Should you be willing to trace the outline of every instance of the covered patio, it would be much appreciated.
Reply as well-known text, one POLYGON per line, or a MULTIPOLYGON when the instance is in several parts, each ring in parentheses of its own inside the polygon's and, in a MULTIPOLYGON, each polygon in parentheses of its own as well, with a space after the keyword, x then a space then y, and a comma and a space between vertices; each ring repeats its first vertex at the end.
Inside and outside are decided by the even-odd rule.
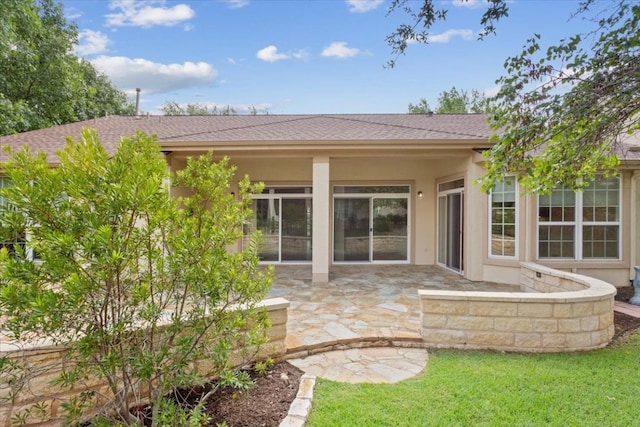
POLYGON ((472 282, 459 275, 438 266, 352 264, 331 266, 329 283, 323 284, 312 283, 312 270, 310 265, 275 265, 276 276, 269 297, 283 297, 290 301, 287 325, 288 334, 286 341, 288 353, 294 353, 358 342, 374 344, 381 341, 400 343, 407 346, 419 345, 422 340, 420 333, 420 304, 417 290, 450 290, 500 292, 520 292, 520 286, 485 282, 472 282))

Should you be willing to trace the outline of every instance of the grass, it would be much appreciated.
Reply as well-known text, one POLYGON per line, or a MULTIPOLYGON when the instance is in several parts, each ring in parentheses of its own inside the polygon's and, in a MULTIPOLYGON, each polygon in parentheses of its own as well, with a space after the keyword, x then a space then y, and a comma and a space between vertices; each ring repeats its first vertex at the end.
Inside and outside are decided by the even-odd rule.
POLYGON ((348 384, 319 379, 316 385, 312 410, 306 427, 341 426, 530 426, 629 426, 640 425, 640 333, 635 333, 625 344, 586 353, 536 354, 509 354, 494 352, 443 350, 431 350, 426 370, 415 378, 394 384, 348 384))

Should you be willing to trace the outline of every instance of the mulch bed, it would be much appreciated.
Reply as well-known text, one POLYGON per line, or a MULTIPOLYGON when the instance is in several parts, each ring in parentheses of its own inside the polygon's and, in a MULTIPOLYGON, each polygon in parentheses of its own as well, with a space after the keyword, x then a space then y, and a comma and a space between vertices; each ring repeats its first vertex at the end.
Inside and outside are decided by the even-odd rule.
MULTIPOLYGON (((615 333, 611 343, 614 345, 624 341, 628 335, 640 328, 640 319, 629 315, 617 312, 614 312, 615 333)), ((615 301, 627 302, 634 294, 634 289, 632 286, 617 288, 617 293, 615 297, 615 301)))
POLYGON ((287 362, 277 363, 266 375, 251 374, 257 384, 253 389, 240 393, 231 389, 223 389, 211 397, 207 405, 207 413, 213 418, 208 426, 213 426, 224 421, 230 427, 277 427, 286 416, 293 401, 298 391, 302 371, 287 362))

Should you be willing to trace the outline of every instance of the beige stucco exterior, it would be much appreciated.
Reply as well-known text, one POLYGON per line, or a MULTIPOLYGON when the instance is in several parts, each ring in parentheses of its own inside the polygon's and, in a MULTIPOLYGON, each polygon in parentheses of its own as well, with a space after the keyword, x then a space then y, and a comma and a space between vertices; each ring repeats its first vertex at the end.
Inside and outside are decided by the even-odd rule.
MULTIPOLYGON (((84 126, 95 128, 109 150, 114 150, 120 137, 140 131, 156 134, 170 169, 176 171, 184 168, 187 158, 213 150, 217 157, 227 156, 235 167, 238 180, 245 175, 268 186, 302 186, 312 188, 312 211, 311 262, 314 282, 327 282, 334 260, 334 186, 407 186, 406 258, 402 262, 417 265, 432 265, 441 262, 442 249, 439 243, 439 200, 446 200, 438 185, 457 180, 463 183, 455 189, 462 205, 460 273, 470 280, 518 283, 521 262, 531 262, 604 280, 618 287, 627 286, 634 273, 633 265, 640 265, 640 154, 640 143, 625 152, 629 157, 621 159, 620 259, 586 261, 538 259, 538 216, 537 196, 519 195, 518 202, 516 251, 515 257, 496 257, 489 254, 489 199, 476 182, 484 175, 484 160, 480 152, 491 147, 490 137, 493 132, 488 126, 484 115, 462 114, 415 115, 411 114, 383 114, 379 115, 337 115, 122 117, 110 117, 14 135, 0 137, 0 146, 19 147, 26 144, 49 153, 52 165, 56 163, 55 150, 63 145, 66 136, 77 137, 84 126)), ((238 194, 237 182, 228 191, 238 194)), ((239 242, 229 250, 239 250, 243 242, 239 242)), ((181 189, 173 189, 173 195, 180 195, 181 189)))
MULTIPOLYGON (((586 261, 537 259, 537 197, 520 193, 518 201, 518 237, 517 256, 513 258, 492 257, 489 253, 489 197, 482 192, 478 183, 484 173, 482 157, 469 148, 444 155, 440 154, 392 155, 389 150, 376 155, 362 155, 326 152, 285 155, 230 155, 231 162, 237 169, 236 175, 239 179, 245 175, 268 186, 313 186, 313 258, 311 262, 314 282, 327 282, 333 263, 333 187, 337 185, 409 185, 411 190, 409 202, 409 253, 407 263, 418 265, 437 265, 438 234, 438 183, 464 178, 464 270, 460 273, 470 280, 519 283, 521 262, 531 262, 600 279, 619 287, 628 285, 633 269, 640 261, 637 245, 640 222, 636 214, 640 209, 640 174, 631 170, 621 170, 622 206, 621 260, 586 261)), ((174 153, 167 157, 172 170, 183 168, 187 157, 198 152, 174 153)), ((229 190, 237 193, 237 185, 229 190)), ((240 241, 235 249, 242 247, 240 241)))

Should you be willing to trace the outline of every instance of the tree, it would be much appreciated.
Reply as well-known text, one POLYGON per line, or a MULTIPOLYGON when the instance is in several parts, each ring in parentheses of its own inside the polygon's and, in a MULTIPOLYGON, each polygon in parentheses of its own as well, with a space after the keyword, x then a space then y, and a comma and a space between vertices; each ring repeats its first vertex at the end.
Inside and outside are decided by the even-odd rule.
MULTIPOLYGON (((640 5, 633 2, 620 1, 615 3, 605 3, 606 10, 598 13, 597 27, 590 35, 576 35, 548 48, 545 53, 540 52, 539 35, 535 35, 527 42, 521 54, 507 59, 504 65, 508 74, 497 81, 501 88, 496 98, 498 107, 490 122, 497 133, 494 138, 496 143, 488 158, 488 171, 482 185, 486 190, 506 174, 515 171, 521 175, 520 182, 531 192, 548 193, 561 182, 577 190, 592 182, 598 174, 615 174, 619 163, 618 154, 624 151, 623 141, 630 135, 640 130, 640 5)), ((581 4, 580 14, 603 3, 588 1, 581 4)))
POLYGON ((425 98, 421 98, 419 102, 415 105, 411 103, 408 104, 408 112, 412 114, 428 114, 433 113, 433 111, 429 105, 427 100, 425 98))
MULTIPOLYGON (((175 101, 166 101, 160 108, 164 115, 237 115, 238 111, 233 107, 229 105, 219 108, 215 105, 211 107, 205 104, 195 103, 189 103, 184 107, 175 101)), ((250 115, 269 114, 268 109, 259 109, 253 105, 248 108, 248 114, 250 115)))
MULTIPOLYGON (((153 425, 159 425, 160 415, 173 410, 163 396, 175 387, 201 385, 207 378, 195 369, 194 360, 207 360, 211 366, 209 375, 219 375, 231 381, 230 360, 240 347, 248 352, 263 343, 268 318, 254 307, 269 290, 272 271, 259 269, 255 235, 246 251, 227 253, 227 246, 241 238, 242 226, 250 216, 251 193, 262 191, 260 185, 252 185, 246 176, 239 183, 238 202, 228 190, 234 171, 226 158, 215 163, 211 154, 189 159, 186 167, 170 178, 187 196, 175 199, 169 196, 167 168, 156 139, 141 133, 123 139, 114 156, 110 158, 93 130, 85 130, 78 141, 70 140, 59 154, 60 167, 50 168, 43 154, 34 155, 27 149, 10 153, 10 160, 3 165, 12 186, 2 189, 2 232, 25 231, 29 238, 25 247, 17 245, 14 250, 0 249, 0 318, 6 319, 3 326, 17 342, 45 336, 68 350, 64 371, 53 381, 63 388, 97 378, 108 385, 108 392, 86 393, 62 405, 71 423, 79 420, 88 406, 96 406, 107 425, 133 425, 142 421, 129 411, 129 405, 141 404, 146 389, 153 405, 153 425), (30 259, 28 253, 37 254, 37 260, 30 259)), ((0 363, 0 367, 14 373, 15 366, 0 363)), ((34 375, 24 366, 24 376, 34 375)))
MULTIPOLYGON (((440 8, 436 7, 435 0, 423 0, 416 2, 412 0, 392 0, 387 15, 400 11, 409 16, 409 21, 398 26, 395 31, 386 37, 386 41, 392 49, 392 53, 395 58, 404 54, 410 42, 429 43, 429 30, 436 22, 446 20, 448 10, 444 7, 440 8)), ((484 27, 479 33, 477 38, 482 39, 487 36, 496 33, 496 23, 501 19, 508 16, 508 0, 487 0, 486 9, 481 18, 480 24, 484 27)), ((388 61, 388 66, 394 67, 396 62, 395 59, 388 61)))
MULTIPOLYGON (((640 5, 633 1, 598 2, 594 0, 583 0, 575 15, 589 18, 595 25, 589 33, 573 35, 542 51, 539 34, 533 35, 525 44, 521 53, 505 60, 506 75, 497 81, 501 88, 495 99, 496 109, 490 122, 496 132, 493 149, 486 153, 488 172, 482 181, 483 189, 487 191, 507 174, 516 173, 528 192, 548 193, 561 182, 577 190, 591 182, 597 174, 614 174, 619 161, 617 155, 624 147, 622 143, 626 136, 640 131, 640 5)), ((422 0, 418 11, 405 0, 394 0, 389 11, 403 10, 411 17, 410 23, 402 25, 387 38, 394 54, 404 54, 409 40, 428 43, 428 30, 436 21, 446 19, 446 9, 435 9, 433 0, 422 0)), ((479 38, 495 32, 495 23, 509 14, 506 0, 490 0, 480 23, 484 26, 479 38)))
POLYGON ((77 28, 65 20, 61 4, 54 3, 54 0, 3 0, 0 4, 0 134, 8 134, 76 121, 107 114, 124 114, 132 111, 125 94, 114 88, 105 76, 97 72, 89 62, 81 60, 71 52, 78 39, 77 28))
MULTIPOLYGON (((454 87, 449 91, 442 91, 438 98, 438 105, 435 112, 439 114, 452 113, 488 113, 494 110, 494 107, 491 98, 488 98, 478 90, 472 90, 470 95, 466 90, 459 90, 454 87)), ((433 112, 424 98, 423 97, 417 105, 409 104, 408 109, 409 113, 420 114, 425 114, 433 112)))

